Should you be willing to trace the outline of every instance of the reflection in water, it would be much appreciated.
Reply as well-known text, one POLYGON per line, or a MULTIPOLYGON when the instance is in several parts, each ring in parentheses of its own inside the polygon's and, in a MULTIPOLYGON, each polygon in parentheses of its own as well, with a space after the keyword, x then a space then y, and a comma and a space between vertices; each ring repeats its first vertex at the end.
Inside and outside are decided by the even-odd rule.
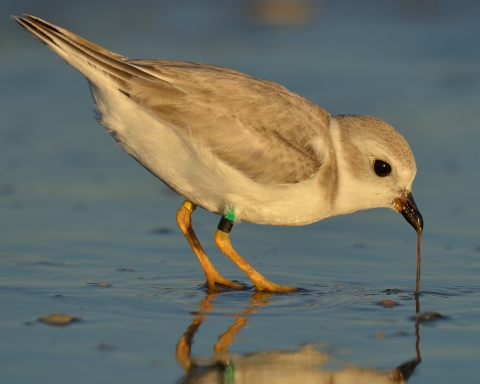
MULTIPOLYGON (((295 351, 263 351, 241 355, 231 355, 228 351, 229 346, 234 342, 235 335, 246 325, 252 314, 256 313, 258 308, 268 305, 271 301, 271 293, 256 292, 252 296, 248 305, 238 314, 233 314, 236 318, 233 324, 222 334, 218 338, 214 346, 214 357, 208 360, 191 358, 191 349, 193 338, 200 326, 208 317, 208 313, 212 312, 215 308, 212 302, 216 294, 207 294, 200 304, 195 318, 180 339, 176 348, 176 360, 184 367, 186 374, 177 384, 203 384, 292 383, 333 383, 338 381, 344 383, 390 383, 395 382, 406 383, 421 360, 420 347, 419 321, 415 321, 416 349, 416 358, 388 371, 383 371, 349 366, 335 370, 325 370, 324 365, 333 358, 327 353, 318 351, 311 345, 304 346, 295 351)), ((419 299, 416 295, 418 311, 419 309, 419 299)))
MULTIPOLYGON (((420 322, 419 318, 420 310, 420 303, 419 290, 417 289, 415 293, 416 308, 416 312, 415 329, 416 341, 415 345, 417 357, 417 363, 418 365, 421 361, 420 346, 420 337, 419 326, 420 322)), ((418 273, 417 271, 417 275, 418 277, 418 273)))
POLYGON ((417 242, 417 260, 416 281, 415 295, 416 305, 416 313, 418 314, 420 311, 420 304, 419 300, 420 290, 421 265, 421 244, 422 236, 421 232, 418 233, 417 242))

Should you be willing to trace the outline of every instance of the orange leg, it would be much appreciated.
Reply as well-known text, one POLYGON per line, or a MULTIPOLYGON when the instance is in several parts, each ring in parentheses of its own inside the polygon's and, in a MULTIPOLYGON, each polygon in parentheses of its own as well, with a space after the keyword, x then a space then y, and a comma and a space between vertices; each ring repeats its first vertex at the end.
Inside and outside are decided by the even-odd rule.
POLYGON ((284 293, 296 291, 298 288, 276 284, 270 281, 258 272, 247 262, 240 256, 232 246, 230 242, 229 234, 220 230, 217 230, 214 237, 215 242, 221 251, 231 259, 252 281, 257 291, 271 292, 284 293))
POLYGON ((185 236, 196 256, 201 265, 206 277, 206 283, 208 292, 215 292, 222 291, 222 286, 225 287, 238 290, 242 290, 247 287, 233 282, 222 277, 215 268, 206 255, 191 225, 191 213, 195 210, 196 205, 186 200, 182 205, 177 212, 176 217, 177 222, 180 229, 185 236))

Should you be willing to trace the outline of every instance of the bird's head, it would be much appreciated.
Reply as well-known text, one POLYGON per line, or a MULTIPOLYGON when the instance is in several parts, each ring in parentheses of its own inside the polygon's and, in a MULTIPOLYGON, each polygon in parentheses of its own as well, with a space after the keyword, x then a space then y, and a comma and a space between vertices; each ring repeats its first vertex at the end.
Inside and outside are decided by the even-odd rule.
POLYGON ((333 117, 334 124, 338 127, 337 143, 338 153, 337 160, 339 172, 339 199, 342 205, 351 211, 379 207, 387 207, 401 213, 414 228, 419 235, 423 229, 423 219, 416 205, 411 192, 412 184, 417 170, 414 157, 406 140, 392 127, 379 119, 367 116, 338 115, 333 117))

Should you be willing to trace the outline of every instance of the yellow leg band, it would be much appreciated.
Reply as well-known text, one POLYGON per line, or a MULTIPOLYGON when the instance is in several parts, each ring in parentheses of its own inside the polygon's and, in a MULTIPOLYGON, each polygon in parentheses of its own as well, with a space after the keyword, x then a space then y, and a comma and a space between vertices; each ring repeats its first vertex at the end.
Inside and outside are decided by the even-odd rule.
POLYGON ((184 207, 191 212, 192 212, 196 209, 197 205, 187 200, 185 200, 182 205, 184 207))

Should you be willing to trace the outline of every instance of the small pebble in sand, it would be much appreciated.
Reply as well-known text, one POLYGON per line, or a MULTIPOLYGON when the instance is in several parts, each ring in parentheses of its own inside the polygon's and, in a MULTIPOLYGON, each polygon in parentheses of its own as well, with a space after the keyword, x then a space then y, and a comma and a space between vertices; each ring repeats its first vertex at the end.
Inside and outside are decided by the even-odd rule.
POLYGON ((93 285, 99 287, 110 287, 114 285, 112 283, 102 282, 95 283, 91 282, 85 284, 88 285, 93 285))
POLYGON ((46 324, 54 326, 65 326, 73 322, 80 321, 81 319, 80 317, 72 316, 61 313, 57 313, 47 316, 38 318, 37 320, 46 324))
POLYGON ((378 305, 380 305, 386 308, 391 308, 395 306, 399 305, 396 301, 392 300, 385 299, 387 300, 383 300, 379 302, 378 301, 378 305))

